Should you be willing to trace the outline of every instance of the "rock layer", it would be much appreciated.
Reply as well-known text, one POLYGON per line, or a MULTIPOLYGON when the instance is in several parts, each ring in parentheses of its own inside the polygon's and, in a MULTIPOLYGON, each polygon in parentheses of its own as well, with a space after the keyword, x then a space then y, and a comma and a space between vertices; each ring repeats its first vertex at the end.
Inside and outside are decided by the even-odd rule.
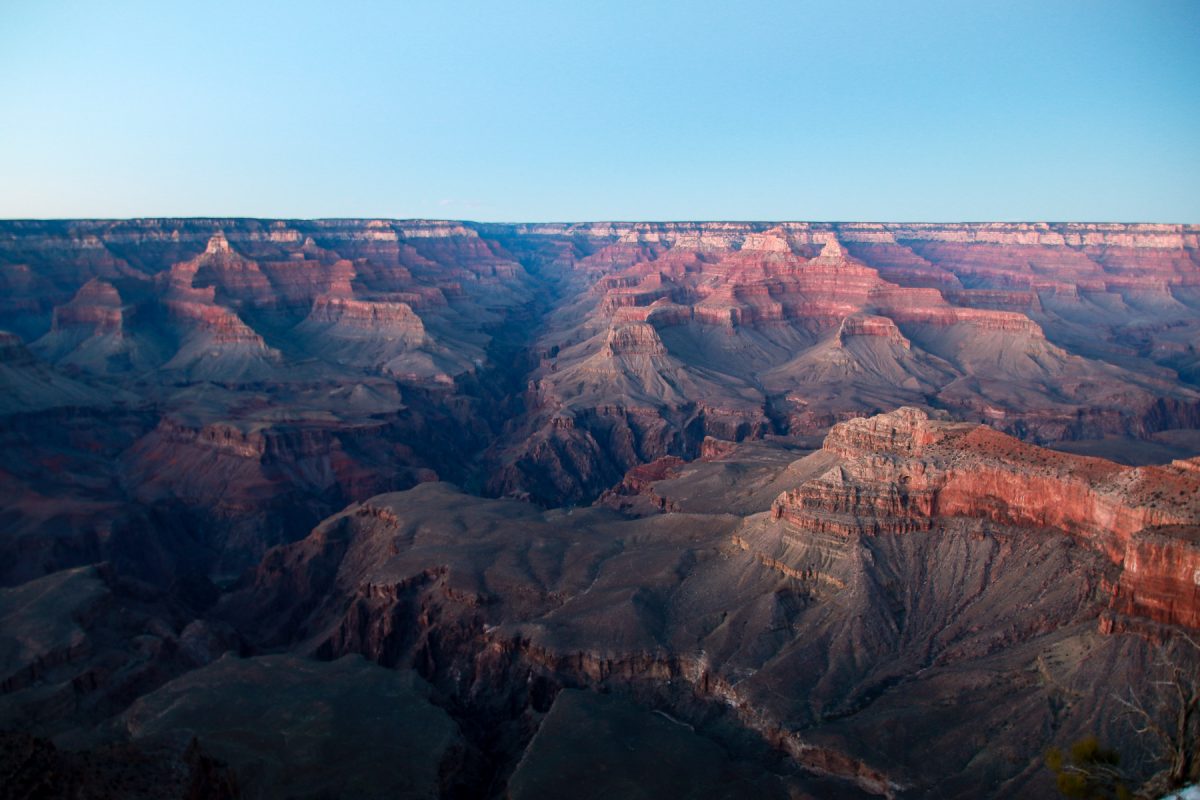
MULTIPOLYGON (((1040 752, 1095 732, 1140 770, 1140 744, 1116 717, 1111 687, 1153 684, 1154 645, 1200 627, 1197 455, 1200 451, 1200 231, 1195 226, 1052 224, 595 223, 572 225, 490 225, 442 221, 193 219, 0 223, 0 425, 0 717, 25 761, 84 776, 105 756, 204 781, 217 793, 289 780, 294 752, 246 734, 247 719, 208 713, 262 691, 304 757, 343 745, 321 737, 365 709, 351 685, 389 686, 445 736, 415 744, 413 793, 499 797, 549 786, 571 719, 623 736, 671 741, 671 774, 786 796, 1051 796, 1040 752), (160 737, 194 731, 197 748, 160 737), (1041 449, 1112 454, 1122 463, 1041 449), (281 662, 293 682, 268 678, 281 662)), ((617 775, 656 766, 598 741, 590 751, 617 775)), ((388 766, 364 751, 364 770, 386 783, 388 766)))
MULTIPOLYGON (((187 386, 260 387, 273 396, 303 394, 314 403, 282 400, 289 418, 342 417, 344 405, 300 385, 386 382, 443 394, 439 407, 486 418, 494 442, 471 480, 496 493, 512 493, 550 504, 591 500, 635 464, 668 455, 693 458, 706 435, 737 439, 771 434, 820 435, 838 420, 908 404, 942 411, 1035 441, 1143 437, 1165 429, 1200 427, 1195 341, 1200 325, 1200 270, 1195 226, 1054 224, 593 223, 574 225, 488 225, 432 221, 283 221, 210 219, 2 223, 0 234, 0 312, 38 358, 103 396, 105 375, 139 385, 138 401, 172 415, 198 410, 227 422, 257 413, 256 404, 212 403, 187 386)), ((43 373, 6 378, 11 393, 51 406, 78 404, 87 391, 43 373)))
POLYGON ((773 517, 798 532, 844 536, 932 530, 945 520, 973 520, 1002 526, 1062 531, 1108 556, 1122 570, 1116 601, 1120 608, 1164 622, 1195 627, 1200 618, 1200 584, 1194 579, 1200 564, 1200 473, 1190 461, 1180 466, 1128 468, 1103 460, 1056 453, 1028 445, 984 427, 932 421, 918 409, 904 408, 894 413, 837 424, 825 440, 824 451, 836 456, 836 464, 819 477, 780 495, 771 508, 773 517))
MULTIPOLYGON (((1132 626, 1195 626, 1199 597, 1181 582, 1198 557, 1199 490, 1194 464, 1140 469, 1033 447, 983 426, 935 420, 919 409, 909 409, 835 425, 821 449, 799 458, 775 458, 741 444, 692 464, 669 458, 634 470, 605 502, 632 510, 631 497, 650 495, 645 517, 627 518, 597 509, 539 511, 516 501, 471 499, 440 483, 372 499, 322 523, 306 540, 268 553, 250 588, 225 600, 227 613, 253 618, 257 637, 276 646, 288 642, 326 658, 357 651, 391 666, 415 668, 481 725, 505 727, 520 750, 557 691, 574 688, 620 693, 717 741, 738 759, 752 759, 785 789, 846 795, 1051 796, 1054 787, 1038 778, 1043 749, 1105 719, 1104 733, 1134 753, 1138 745, 1118 723, 1110 682, 1134 680, 1152 645, 1140 636, 1113 632, 1113 614, 1132 626), (715 477, 726 499, 704 513, 715 477), (1066 683, 1076 699, 1059 706, 1066 683)), ((507 759, 515 790, 544 779, 536 764, 547 744, 534 737, 519 766, 507 759)))

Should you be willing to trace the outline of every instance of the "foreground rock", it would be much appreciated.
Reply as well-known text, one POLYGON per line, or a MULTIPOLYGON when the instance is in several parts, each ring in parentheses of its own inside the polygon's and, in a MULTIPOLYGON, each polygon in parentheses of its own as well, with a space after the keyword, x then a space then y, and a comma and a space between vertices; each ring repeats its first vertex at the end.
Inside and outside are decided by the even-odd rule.
POLYGON ((561 691, 509 782, 508 796, 516 800, 569 796, 587 800, 601 800, 614 797, 651 799, 660 797, 719 798, 743 797, 786 798, 778 777, 731 761, 726 752, 712 740, 696 734, 689 724, 675 720, 665 713, 641 709, 623 698, 568 689, 561 691))
POLYGON ((123 744, 104 746, 91 750, 61 750, 46 740, 24 734, 0 733, 0 772, 5 778, 0 794, 6 798, 38 798, 42 800, 108 800, 115 797, 124 800, 236 800, 241 796, 235 776, 227 767, 206 754, 194 743, 167 742, 148 747, 123 744))
MULTIPOLYGON (((1200 485, 1190 467, 1135 468, 1038 449, 981 426, 935 421, 913 408, 836 426, 820 451, 769 469, 770 456, 757 450, 728 487, 742 513, 656 513, 633 519, 600 508, 545 512, 514 501, 474 499, 440 483, 374 498, 324 522, 305 541, 270 552, 249 588, 227 598, 222 608, 260 641, 328 658, 358 652, 391 667, 417 669, 450 703, 469 738, 488 755, 500 780, 512 773, 514 791, 541 773, 551 741, 533 735, 558 691, 575 688, 619 693, 648 710, 660 709, 732 755, 734 773, 749 763, 792 792, 862 792, 885 796, 1053 796, 1040 756, 1046 747, 1096 733, 1136 763, 1142 744, 1121 721, 1111 687, 1140 684, 1153 662, 1153 645, 1137 629, 1170 639, 1173 625, 1194 625, 1196 597, 1159 563, 1127 555, 1140 542, 1158 542, 1194 559, 1200 485), (1172 492, 1142 491, 1169 477, 1172 492)), ((696 465, 677 465, 640 485, 672 508, 697 503, 697 487, 738 462, 737 449, 696 465)))
POLYGON ((410 672, 385 670, 352 655, 327 664, 286 656, 240 659, 231 655, 175 680, 141 698, 122 714, 117 724, 136 743, 186 735, 237 772, 241 798, 355 797, 360 798, 434 798, 452 795, 457 784, 469 782, 468 752, 454 722, 442 711, 430 704, 422 681, 410 672))

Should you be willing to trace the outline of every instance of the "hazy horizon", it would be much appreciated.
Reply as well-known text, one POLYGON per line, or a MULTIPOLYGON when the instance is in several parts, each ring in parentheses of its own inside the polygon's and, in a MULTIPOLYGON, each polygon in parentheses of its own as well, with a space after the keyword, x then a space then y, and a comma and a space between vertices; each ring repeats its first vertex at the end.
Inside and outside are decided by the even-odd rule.
POLYGON ((544 225, 627 225, 735 224, 766 225, 807 224, 812 225, 852 225, 865 224, 898 225, 1106 225, 1118 226, 1131 225, 1200 227, 1200 223, 1174 220, 1064 219, 826 219, 752 219, 684 218, 662 219, 500 219, 492 220, 448 217, 420 216, 399 217, 375 215, 353 216, 310 216, 218 215, 199 214, 195 215, 158 215, 94 217, 0 217, 0 222, 126 222, 153 220, 172 221, 234 221, 283 222, 294 221, 317 222, 325 221, 440 222, 474 225, 544 225))

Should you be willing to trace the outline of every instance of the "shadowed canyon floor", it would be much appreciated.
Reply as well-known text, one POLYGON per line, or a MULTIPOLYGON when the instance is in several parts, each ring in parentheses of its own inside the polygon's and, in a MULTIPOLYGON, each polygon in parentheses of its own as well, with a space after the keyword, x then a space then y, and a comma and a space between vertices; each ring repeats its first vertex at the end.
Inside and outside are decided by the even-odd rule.
POLYGON ((1162 651, 1200 673, 1198 655, 1179 645, 1200 617, 1200 227, 1172 225, 1002 224, 950 225, 713 223, 510 225, 417 221, 185 220, 0 223, 0 732, 0 767, 18 796, 81 796, 418 797, 692 796, 697 797, 1052 797, 1042 751, 1094 734, 1119 751, 1132 779, 1153 774, 1152 747, 1134 733, 1116 696, 1153 683, 1162 651))

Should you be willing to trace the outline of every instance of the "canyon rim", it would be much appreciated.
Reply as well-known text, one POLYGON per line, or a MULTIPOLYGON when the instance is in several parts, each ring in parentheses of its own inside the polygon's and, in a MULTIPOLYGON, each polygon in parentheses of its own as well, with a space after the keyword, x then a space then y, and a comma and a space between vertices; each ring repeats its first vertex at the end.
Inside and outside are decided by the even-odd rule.
MULTIPOLYGON (((510 224, 422 220, 190 219, 0 221, 0 521, 0 742, 10 796, 227 797, 957 797, 1056 796, 1043 753, 1094 736, 1115 752, 1132 788, 1161 771, 1164 748, 1129 722, 1132 703, 1162 724, 1178 710, 1154 692, 1167 666, 1196 676, 1200 604, 1200 227, 1150 224, 648 223, 510 224)), ((1181 734, 1196 737, 1194 708, 1181 734)))

